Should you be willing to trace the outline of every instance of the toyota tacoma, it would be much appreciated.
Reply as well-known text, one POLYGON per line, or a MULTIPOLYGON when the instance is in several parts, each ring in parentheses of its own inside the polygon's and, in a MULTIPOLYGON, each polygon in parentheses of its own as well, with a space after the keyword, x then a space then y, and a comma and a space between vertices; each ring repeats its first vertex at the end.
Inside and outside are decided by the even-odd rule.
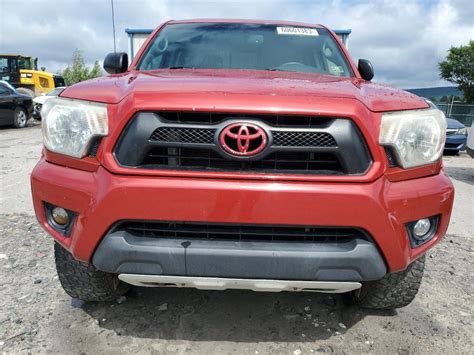
POLYGON ((291 22, 224 20, 188 20, 166 22, 152 33, 129 65, 126 53, 111 53, 105 58, 104 68, 111 75, 73 85, 42 107, 44 151, 30 178, 37 220, 54 239, 55 260, 60 283, 70 296, 87 301, 108 301, 123 295, 131 285, 189 287, 204 289, 246 289, 258 291, 313 291, 350 294, 353 301, 363 307, 389 309, 406 306, 414 299, 422 280, 426 252, 443 238, 448 226, 454 197, 453 186, 443 169, 441 160, 447 127, 444 114, 413 94, 371 82, 374 72, 369 60, 359 60, 356 67, 345 48, 332 31, 323 26, 291 22))

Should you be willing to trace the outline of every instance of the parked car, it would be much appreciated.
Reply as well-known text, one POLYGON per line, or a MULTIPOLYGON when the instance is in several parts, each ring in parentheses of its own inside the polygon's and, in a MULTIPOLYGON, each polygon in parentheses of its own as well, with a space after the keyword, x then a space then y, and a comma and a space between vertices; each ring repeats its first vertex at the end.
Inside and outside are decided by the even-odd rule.
POLYGON ((411 93, 370 82, 374 74, 370 61, 359 59, 357 67, 336 35, 324 26, 280 21, 190 20, 166 22, 153 33, 129 67, 126 53, 111 53, 105 57, 104 69, 113 75, 79 83, 64 90, 60 97, 47 100, 42 110, 45 149, 30 178, 37 221, 55 240, 55 260, 60 283, 70 296, 87 301, 113 300, 128 291, 130 285, 193 287, 205 289, 249 289, 259 291, 296 291, 351 292, 352 300, 363 307, 385 309, 404 307, 413 300, 421 284, 426 252, 440 241, 447 231, 455 193, 450 179, 443 173, 442 156, 447 125, 443 113, 411 93))
POLYGON ((4 80, 0 80, 0 84, 6 85, 8 87, 13 90, 16 90, 10 83, 4 80))
POLYGON ((466 149, 467 153, 473 158, 474 158, 474 124, 469 127, 468 132, 467 138, 466 149))
POLYGON ((0 82, 0 125, 13 125, 14 127, 21 128, 26 127, 28 121, 31 115, 32 109, 32 98, 27 95, 20 94, 16 90, 6 83, 0 82))
MULTIPOLYGON (((466 145, 467 134, 467 130, 464 124, 454 119, 450 118, 446 118, 447 124, 446 133, 446 137, 444 149, 444 153, 449 154, 456 154, 460 151, 465 149, 466 145)), ((426 101, 432 108, 439 109, 431 100, 426 99, 426 101)))
POLYGON ((43 105, 47 100, 60 95, 61 93, 66 87, 58 87, 54 89, 43 95, 38 96, 33 99, 33 118, 40 120, 41 120, 41 109, 43 105))
POLYGON ((466 146, 467 136, 467 129, 464 124, 456 120, 451 118, 447 118, 446 140, 444 149, 445 153, 453 154, 457 154, 461 151, 465 150, 466 146))

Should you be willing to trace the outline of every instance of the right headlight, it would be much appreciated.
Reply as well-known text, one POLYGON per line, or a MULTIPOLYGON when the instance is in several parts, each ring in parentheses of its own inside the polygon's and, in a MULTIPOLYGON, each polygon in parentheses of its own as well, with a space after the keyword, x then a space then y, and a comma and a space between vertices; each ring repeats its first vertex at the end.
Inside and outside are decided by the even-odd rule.
POLYGON ((43 137, 44 145, 48 150, 77 158, 81 158, 87 155, 90 146, 94 138, 108 135, 108 125, 107 108, 106 104, 58 97, 47 100, 44 104, 41 110, 43 137))
POLYGON ((435 109, 425 109, 421 110, 400 111, 383 113, 379 139, 379 143, 384 146, 390 146, 395 154, 399 164, 404 168, 409 168, 429 164, 438 160, 441 156, 443 152, 445 140, 447 123, 446 119, 442 111, 435 109))

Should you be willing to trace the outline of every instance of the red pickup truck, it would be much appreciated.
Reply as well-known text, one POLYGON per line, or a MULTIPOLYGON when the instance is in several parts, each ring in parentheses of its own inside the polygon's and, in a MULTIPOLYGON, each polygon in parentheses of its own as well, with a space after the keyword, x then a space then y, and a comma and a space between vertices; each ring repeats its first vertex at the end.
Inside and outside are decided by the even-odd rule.
POLYGON ((357 67, 333 32, 323 26, 290 22, 219 20, 169 21, 155 30, 129 66, 126 53, 110 53, 103 64, 110 75, 66 88, 59 97, 47 101, 42 109, 44 152, 31 177, 34 206, 39 223, 54 237, 56 264, 60 282, 68 295, 87 301, 107 301, 124 294, 131 285, 193 287, 203 289, 249 289, 259 291, 289 291, 350 292, 351 299, 363 307, 384 309, 402 307, 413 301, 422 280, 426 252, 441 239, 447 230, 454 198, 453 186, 441 167, 446 125, 445 115, 415 95, 370 81, 374 74, 370 61, 359 60, 357 67))

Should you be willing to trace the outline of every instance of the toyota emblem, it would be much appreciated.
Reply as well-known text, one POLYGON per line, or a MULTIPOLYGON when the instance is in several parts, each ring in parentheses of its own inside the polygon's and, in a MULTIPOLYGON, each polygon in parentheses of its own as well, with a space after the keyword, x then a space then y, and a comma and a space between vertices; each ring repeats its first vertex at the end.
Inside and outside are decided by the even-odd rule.
POLYGON ((255 155, 263 151, 267 147, 268 141, 268 136, 264 129, 258 125, 251 123, 232 123, 222 129, 219 135, 219 142, 224 151, 234 156, 241 157, 246 157, 255 155))

